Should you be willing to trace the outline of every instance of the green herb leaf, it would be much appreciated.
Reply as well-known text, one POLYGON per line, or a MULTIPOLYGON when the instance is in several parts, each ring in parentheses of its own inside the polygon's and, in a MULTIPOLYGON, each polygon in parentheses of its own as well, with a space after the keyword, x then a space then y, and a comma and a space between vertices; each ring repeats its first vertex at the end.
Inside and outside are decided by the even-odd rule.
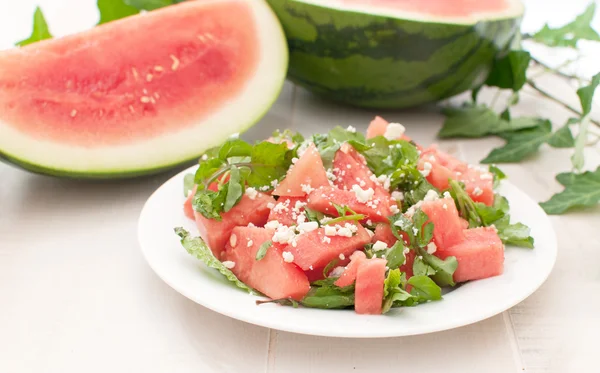
POLYGON ((127 4, 140 10, 153 10, 178 3, 185 0, 124 0, 127 4))
POLYGON ((417 303, 416 297, 405 291, 406 280, 404 274, 401 274, 399 269, 394 269, 389 271, 387 277, 384 282, 384 297, 382 305, 382 313, 385 314, 394 306, 411 306, 417 303))
POLYGON ((274 243, 270 240, 265 242, 259 247, 259 250, 257 251, 255 259, 258 261, 262 260, 265 256, 268 250, 273 244, 274 243))
POLYGON ((506 215, 493 223, 498 231, 498 235, 504 244, 527 248, 534 248, 534 239, 530 235, 530 228, 521 223, 509 224, 509 216, 506 215))
POLYGON ((422 248, 418 248, 416 252, 420 256, 424 262, 435 270, 436 274, 431 277, 439 286, 455 286, 455 283, 453 279, 453 275, 456 270, 458 266, 458 262, 456 258, 452 256, 448 257, 443 260, 435 256, 428 253, 422 248))
POLYGON ((410 294, 418 298, 420 302, 425 301, 433 301, 442 299, 441 293, 441 289, 432 279, 427 276, 421 275, 416 275, 408 278, 408 284, 413 286, 410 294))
POLYGON ((323 270, 323 277, 327 278, 332 269, 338 264, 339 260, 338 258, 335 258, 326 265, 323 270))
POLYGON ((404 200, 403 207, 405 210, 416 204, 424 199, 426 195, 430 190, 435 190, 439 195, 439 191, 424 178, 420 178, 422 179, 415 185, 404 192, 404 200))
POLYGON ((209 267, 217 270, 238 287, 251 293, 255 293, 252 288, 249 287, 238 279, 235 275, 218 260, 214 256, 204 241, 199 237, 192 237, 189 232, 184 229, 179 227, 180 228, 175 228, 175 232, 181 239, 181 243, 188 253, 200 260, 209 267))
POLYGON ((235 166, 231 166, 230 171, 230 178, 227 184, 227 193, 223 209, 224 213, 230 211, 241 199, 243 195, 244 191, 244 180, 241 178, 239 169, 235 166))
POLYGON ((228 189, 222 188, 217 192, 205 189, 201 190, 199 189, 194 196, 192 203, 194 210, 200 212, 205 217, 209 219, 214 219, 218 221, 222 220, 220 215, 223 210, 228 189))
POLYGON ((591 112, 594 94, 596 89, 600 83, 600 72, 599 74, 594 75, 589 85, 582 87, 577 90, 577 94, 579 97, 582 109, 583 109, 582 117, 586 116, 591 112))
POLYGON ((592 2, 581 15, 577 16, 574 21, 559 28, 550 28, 547 24, 539 31, 532 36, 534 40, 552 47, 558 46, 576 48, 578 40, 583 40, 600 41, 600 37, 596 31, 592 28, 591 23, 594 16, 596 4, 592 2))
POLYGON ((199 166, 195 174, 194 182, 199 185, 199 189, 204 189, 208 187, 207 182, 216 174, 220 171, 224 171, 225 169, 226 163, 222 160, 218 158, 208 158, 210 159, 200 161, 199 166))
POLYGON ((334 309, 345 308, 353 306, 355 301, 354 294, 354 286, 352 286, 341 288, 334 285, 324 285, 326 286, 315 287, 313 286, 307 295, 302 299, 301 304, 306 307, 312 308, 329 309, 334 309))
POLYGON ((542 144, 547 141, 551 133, 551 122, 546 120, 538 127, 511 132, 503 133, 502 137, 507 141, 505 145, 499 148, 493 149, 487 157, 480 162, 485 163, 507 163, 520 161, 537 152, 542 144))
POLYGON ((284 306, 291 306, 294 308, 298 308, 299 304, 296 300, 289 298, 281 298, 283 299, 279 299, 271 300, 273 299, 265 300, 257 300, 255 305, 259 305, 273 303, 278 304, 284 306))
POLYGON ((254 187, 258 187, 270 185, 273 180, 279 180, 285 176, 287 171, 291 165, 291 161, 295 152, 289 149, 285 143, 276 144, 266 141, 257 144, 252 148, 251 157, 251 171, 246 180, 249 186, 254 187))
POLYGON ((496 188, 500 185, 500 182, 504 179, 506 179, 506 174, 494 164, 491 164, 488 169, 489 172, 493 174, 494 179, 493 183, 493 187, 496 188))
POLYGON ((98 0, 97 5, 100 15, 100 19, 98 24, 102 24, 123 18, 128 17, 132 15, 138 14, 140 9, 129 5, 127 0, 98 0))
POLYGON ((273 139, 273 142, 278 143, 283 142, 287 140, 290 141, 295 144, 299 144, 305 141, 303 135, 297 132, 287 129, 282 132, 278 130, 274 131, 272 135, 273 139))
POLYGON ((569 122, 567 124, 556 131, 549 137, 547 143, 551 146, 555 148, 570 148, 575 145, 575 141, 569 126, 569 122))
POLYGON ((195 184, 194 182, 195 178, 195 174, 186 174, 184 177, 184 197, 188 197, 189 193, 193 190, 195 184))
POLYGON ((560 214, 574 207, 588 207, 597 205, 600 201, 600 166, 594 171, 588 171, 580 174, 574 173, 562 173, 556 176, 557 181, 565 187, 563 191, 554 195, 550 200, 540 203, 543 209, 549 214, 560 214))
POLYGON ((394 269, 398 268, 405 263, 405 258, 404 251, 405 247, 403 244, 402 240, 398 240, 391 248, 387 249, 385 253, 385 257, 387 261, 387 268, 394 269))
POLYGON ((412 218, 413 226, 417 228, 418 232, 416 235, 416 242, 410 241, 414 244, 416 243, 418 247, 424 247, 428 245, 431 241, 433 237, 434 224, 430 221, 428 216, 420 209, 417 209, 412 218))
POLYGON ((249 157, 252 155, 252 151, 253 147, 248 143, 240 139, 230 138, 220 147, 218 152, 218 156, 222 161, 227 162, 228 158, 235 157, 249 157))
POLYGON ((580 123, 579 132, 575 141, 575 150, 571 159, 574 167, 579 171, 583 170, 584 164, 584 150, 587 139, 590 122, 589 114, 591 111, 594 93, 597 87, 600 83, 600 73, 597 73, 592 79, 590 84, 577 90, 577 91, 583 111, 580 123))
POLYGON ((508 54, 501 58, 494 61, 494 64, 485 84, 489 86, 493 86, 505 89, 511 89, 516 92, 520 90, 527 80, 526 73, 528 67, 531 59, 530 53, 523 50, 511 50, 508 54))
POLYGON ((52 37, 48 29, 48 26, 42 11, 40 7, 37 7, 34 13, 33 22, 33 28, 31 36, 29 38, 16 43, 17 46, 25 46, 42 40, 51 39, 52 37))
POLYGON ((430 276, 435 275, 437 271, 432 267, 425 263, 422 257, 416 257, 413 263, 413 274, 419 276, 430 276))

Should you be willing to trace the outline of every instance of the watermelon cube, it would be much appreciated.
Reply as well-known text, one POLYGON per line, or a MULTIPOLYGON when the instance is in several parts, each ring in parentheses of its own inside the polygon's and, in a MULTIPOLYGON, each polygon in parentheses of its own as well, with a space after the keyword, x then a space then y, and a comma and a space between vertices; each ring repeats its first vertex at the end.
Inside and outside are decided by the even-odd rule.
POLYGON ((384 291, 384 285, 386 269, 386 259, 375 258, 364 261, 357 270, 355 290, 355 311, 359 314, 381 314, 384 291))
POLYGON ((194 185, 193 189, 191 190, 186 199, 183 206, 184 214, 189 218, 193 220, 195 219, 193 205, 192 207, 193 198, 197 190, 197 185, 194 185))
POLYGON ((329 215, 339 216, 333 204, 342 206, 346 205, 359 214, 364 214, 366 218, 378 222, 386 222, 391 214, 389 200, 385 198, 381 199, 376 196, 366 202, 359 201, 357 194, 352 191, 342 190, 336 187, 326 186, 313 191, 309 195, 307 201, 309 208, 329 215))
POLYGON ((274 204, 275 200, 270 196, 263 193, 258 193, 255 198, 251 198, 247 195, 243 195, 239 203, 226 213, 221 214, 222 220, 208 219, 198 212, 194 212, 196 223, 201 236, 208 245, 216 258, 220 258, 221 254, 225 247, 225 244, 229 238, 232 231, 236 226, 246 226, 251 223, 257 226, 262 226, 266 223, 270 213, 269 204, 274 204))
POLYGON ((273 195, 279 196, 296 197, 302 197, 307 195, 312 190, 324 186, 329 186, 329 182, 319 153, 314 144, 311 144, 297 161, 288 171, 286 176, 273 192, 273 195))
POLYGON ((290 226, 297 225, 297 220, 299 215, 301 215, 304 210, 304 206, 306 205, 306 198, 302 197, 280 197, 274 207, 269 214, 268 221, 277 221, 283 225, 290 226))
POLYGON ((299 235, 296 239, 296 245, 287 245, 286 250, 291 252, 294 256, 294 262, 304 270, 307 271, 311 269, 323 268, 330 262, 341 255, 348 257, 357 250, 361 250, 366 244, 370 242, 370 236, 366 230, 361 224, 346 223, 356 227, 356 232, 350 237, 335 235, 328 235, 329 231, 333 227, 324 227, 299 235))
POLYGON ((268 229, 256 227, 235 227, 231 233, 231 237, 226 244, 223 256, 224 261, 232 262, 232 272, 244 283, 273 299, 291 298, 300 301, 311 288, 305 273, 294 264, 284 261, 283 250, 279 245, 272 245, 261 260, 256 260, 256 255, 262 244, 272 238, 274 231, 268 229))
POLYGON ((444 250, 465 240, 462 220, 459 216, 456 206, 452 198, 443 198, 431 201, 424 201, 420 207, 422 211, 428 215, 429 219, 434 225, 433 240, 439 250, 444 250))
POLYGON ((461 242, 445 249, 436 251, 435 255, 443 259, 452 256, 456 257, 458 263, 458 267, 454 274, 454 281, 459 282, 481 279, 499 275, 503 273, 504 259, 504 247, 495 229, 488 227, 480 227, 464 230, 465 239, 461 242))
POLYGON ((361 251, 357 251, 350 256, 350 263, 346 267, 342 275, 333 283, 339 287, 345 287, 351 285, 355 282, 357 274, 358 269, 366 259, 365 253, 361 251))
MULTIPOLYGON (((384 119, 378 116, 376 116, 370 123, 366 133, 367 140, 368 139, 379 136, 384 136, 386 132, 389 123, 384 119)), ((398 140, 403 139, 401 140, 412 141, 409 137, 404 134, 398 138, 398 140)))

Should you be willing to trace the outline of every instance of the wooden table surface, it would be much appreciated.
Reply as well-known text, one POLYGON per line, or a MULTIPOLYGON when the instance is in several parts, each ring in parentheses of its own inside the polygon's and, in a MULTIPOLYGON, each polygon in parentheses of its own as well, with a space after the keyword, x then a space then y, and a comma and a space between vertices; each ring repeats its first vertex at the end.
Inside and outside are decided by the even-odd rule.
MULTIPOLYGON (((220 315, 191 302, 164 284, 145 263, 136 240, 137 217, 145 200, 170 174, 127 181, 89 182, 63 180, 30 174, 0 163, 0 373, 49 372, 65 373, 94 372, 257 372, 362 372, 393 371, 463 373, 500 373, 517 372, 590 373, 600 371, 595 348, 600 329, 600 240, 596 232, 600 227, 600 208, 552 217, 559 243, 558 262, 546 283, 527 300, 500 315, 473 325, 423 336, 366 340, 323 338, 286 333, 246 324, 220 315)), ((306 134, 339 124, 364 129, 375 112, 347 108, 320 101, 288 82, 270 113, 247 136, 254 139, 273 129, 291 127, 306 134)), ((544 149, 539 156, 520 164, 503 166, 511 181, 536 200, 544 200, 561 188, 552 180, 555 173, 570 169, 569 151, 544 149)), ((434 109, 384 113, 387 118, 404 124, 416 142, 432 143, 443 119, 434 109)), ((471 162, 481 160, 491 148, 502 143, 497 139, 442 142, 440 146, 471 162)), ((568 114, 533 96, 524 93, 520 108, 525 113, 546 116, 561 124, 568 114)), ((568 91, 560 80, 542 80, 542 84, 560 94, 568 91)), ((598 148, 586 152, 590 168, 600 164, 598 148)), ((0 5, 0 31, 7 33, 6 16, 7 5, 0 5)), ((29 17, 30 3, 14 13, 29 17)), ((25 35, 15 32, 11 40, 25 35)))

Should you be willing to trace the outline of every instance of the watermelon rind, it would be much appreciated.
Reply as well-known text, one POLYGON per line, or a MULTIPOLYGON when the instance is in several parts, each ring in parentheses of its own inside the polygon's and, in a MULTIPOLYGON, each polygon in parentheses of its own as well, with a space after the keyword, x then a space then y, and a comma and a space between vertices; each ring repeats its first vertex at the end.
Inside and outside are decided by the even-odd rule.
MULTIPOLYGON (((178 166, 191 163, 208 149, 220 144, 233 134, 244 132, 260 121, 277 99, 284 85, 288 63, 288 51, 284 33, 276 17, 264 0, 253 0, 248 2, 251 6, 255 19, 261 49, 260 60, 253 76, 245 85, 242 91, 208 116, 181 130, 134 143, 92 148, 43 140, 19 131, 0 120, 0 159, 31 172, 53 176, 83 179, 111 179, 126 178, 159 173, 178 166)), ((186 6, 180 4, 168 8, 186 6)))
POLYGON ((405 108, 442 100, 481 85, 485 81, 495 57, 507 51, 514 39, 518 37, 523 8, 519 0, 509 0, 510 5, 505 12, 493 14, 480 14, 472 17, 460 18, 455 17, 445 18, 374 8, 370 5, 349 5, 340 1, 304 0, 267 0, 281 21, 287 37, 290 53, 289 79, 316 94, 329 99, 357 106, 375 108, 405 108))

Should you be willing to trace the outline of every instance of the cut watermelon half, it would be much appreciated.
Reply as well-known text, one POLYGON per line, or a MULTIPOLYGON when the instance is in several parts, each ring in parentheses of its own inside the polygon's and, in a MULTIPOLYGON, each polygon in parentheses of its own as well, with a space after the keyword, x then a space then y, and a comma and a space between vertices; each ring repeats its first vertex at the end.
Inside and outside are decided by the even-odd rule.
POLYGON ((48 174, 93 178, 123 177, 156 172, 196 158, 208 148, 219 145, 231 134, 244 131, 258 121, 276 99, 283 84, 287 67, 287 46, 281 27, 273 13, 263 1, 211 0, 207 1, 190 1, 105 24, 82 33, 0 52, 0 156, 27 169, 48 174))

